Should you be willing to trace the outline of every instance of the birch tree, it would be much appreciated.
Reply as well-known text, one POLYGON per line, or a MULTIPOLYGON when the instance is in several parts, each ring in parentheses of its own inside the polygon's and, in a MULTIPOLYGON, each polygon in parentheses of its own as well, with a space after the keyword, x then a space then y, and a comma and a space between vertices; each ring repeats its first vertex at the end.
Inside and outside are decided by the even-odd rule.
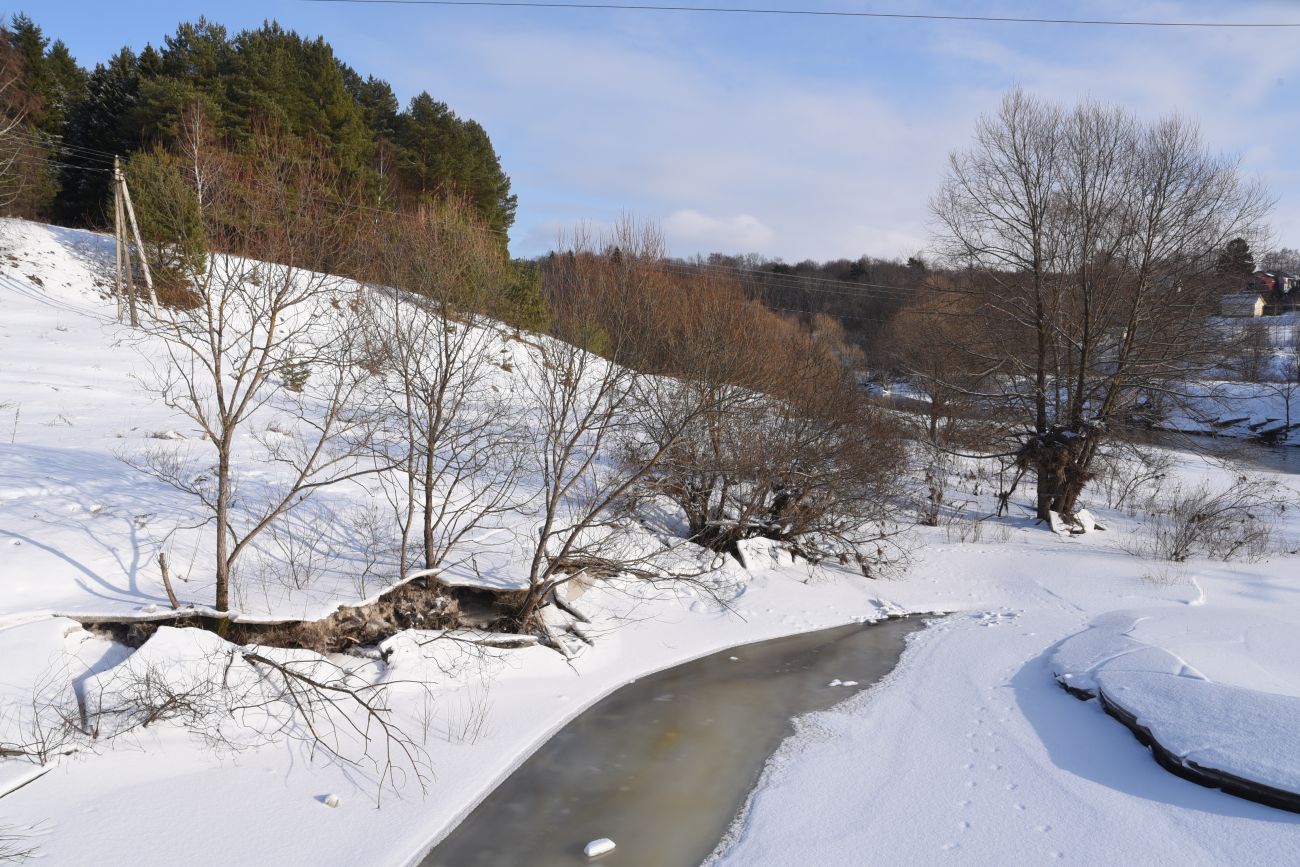
POLYGON ((373 283, 364 324, 366 353, 377 373, 378 404, 387 420, 379 459, 388 469, 380 476, 399 531, 399 576, 406 577, 414 566, 428 571, 455 565, 474 552, 469 544, 517 505, 517 482, 522 462, 519 426, 509 399, 505 334, 488 316, 498 307, 509 270, 498 243, 463 201, 450 198, 408 216, 388 215, 376 220, 369 247, 374 253, 366 271, 373 283))

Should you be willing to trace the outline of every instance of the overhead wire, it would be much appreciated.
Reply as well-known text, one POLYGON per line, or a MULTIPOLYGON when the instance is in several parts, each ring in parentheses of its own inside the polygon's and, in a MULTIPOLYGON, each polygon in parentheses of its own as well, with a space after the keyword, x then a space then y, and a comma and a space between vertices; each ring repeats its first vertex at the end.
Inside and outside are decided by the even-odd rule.
POLYGON ((8 133, 29 144, 59 150, 82 159, 100 161, 111 165, 114 160, 114 155, 101 150, 69 144, 63 141, 61 137, 19 129, 14 129, 8 133))
POLYGON ((699 6, 672 4, 576 2, 546 2, 542 0, 299 0, 303 2, 323 4, 392 5, 475 8, 504 8, 519 9, 693 13, 852 19, 903 20, 938 22, 956 22, 1106 27, 1209 29, 1287 29, 1300 28, 1300 22, 1282 21, 1247 22, 1243 21, 1187 21, 1144 19, 1066 18, 1034 16, 1008 16, 827 9, 800 9, 785 7, 753 7, 699 6))

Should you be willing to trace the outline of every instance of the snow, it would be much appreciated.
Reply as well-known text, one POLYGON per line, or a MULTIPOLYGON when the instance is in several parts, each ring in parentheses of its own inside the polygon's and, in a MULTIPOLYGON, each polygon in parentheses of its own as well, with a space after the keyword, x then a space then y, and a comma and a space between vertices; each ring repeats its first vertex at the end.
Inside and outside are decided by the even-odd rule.
MULTIPOLYGON (((908 612, 952 612, 912 638, 896 672, 830 711, 805 718, 771 763, 717 859, 722 864, 992 863, 1095 862, 1158 864, 1283 863, 1293 858, 1300 817, 1177 779, 1094 701, 1082 702, 1059 688, 1057 675, 1086 693, 1111 685, 1175 750, 1280 783, 1291 779, 1299 751, 1283 740, 1300 694, 1300 672, 1283 663, 1300 657, 1300 569, 1285 555, 1250 564, 1192 561, 1163 583, 1142 577, 1156 568, 1123 551, 1141 519, 1090 502, 1090 519, 1108 532, 1056 535, 1036 526, 1016 499, 1012 517, 984 522, 984 541, 958 541, 952 527, 918 529, 911 569, 899 580, 871 581, 839 567, 812 568, 765 542, 745 543, 746 570, 729 561, 717 576, 721 603, 702 591, 615 580, 594 583, 576 602, 591 620, 572 660, 517 636, 404 631, 383 643, 384 661, 334 657, 382 679, 401 723, 417 733, 434 772, 426 786, 381 787, 372 767, 339 764, 299 741, 233 737, 221 749, 174 724, 151 725, 42 765, 0 758, 0 807, 8 825, 47 829, 35 842, 44 864, 117 863, 174 864, 175 850, 141 837, 162 822, 193 864, 412 863, 553 732, 607 693, 650 672, 746 642, 908 612)), ((153 557, 165 538, 175 551, 173 578, 183 602, 209 602, 202 535, 185 530, 193 507, 117 457, 148 447, 192 445, 196 433, 137 384, 146 356, 114 318, 102 267, 112 250, 103 236, 7 220, 0 231, 0 741, 31 720, 34 705, 58 703, 69 679, 85 697, 109 691, 131 672, 162 670, 174 686, 228 655, 232 647, 209 633, 164 627, 135 654, 82 628, 74 617, 170 609, 153 557)), ((331 551, 341 563, 309 590, 272 586, 243 600, 244 615, 264 619, 313 616, 371 597, 386 585, 354 586, 340 541, 331 551)), ((507 547, 485 537, 483 555, 451 579, 518 587, 521 571, 507 547)), ((301 520, 324 533, 334 517, 367 501, 361 488, 328 492, 301 520)), ((1174 470, 1181 481, 1222 480, 1231 469, 1185 456, 1174 470)), ((954 494, 981 517, 995 510, 987 483, 976 493, 954 476, 954 494)), ((527 344, 502 343, 515 371, 527 369, 527 344)), ((1280 530, 1294 551, 1300 523, 1290 509, 1280 530)))
MULTIPOLYGON (((1150 566, 1121 551, 1122 537, 1136 531, 1132 517, 1103 508, 1092 511, 1109 532, 1072 537, 1017 530, 1007 543, 960 546, 929 543, 907 579, 889 586, 889 599, 904 607, 936 606, 959 612, 913 637, 899 666, 885 681, 827 712, 805 718, 775 757, 712 863, 719 865, 862 864, 865 852, 884 863, 1112 863, 1169 865, 1289 863, 1294 860, 1300 816, 1248 801, 1175 777, 1151 759, 1151 752, 1094 701, 1082 702, 1058 686, 1057 674, 1073 688, 1090 692, 1108 677, 1175 753, 1278 785, 1291 780, 1299 755, 1294 710, 1300 654, 1300 571, 1293 556, 1279 555, 1259 563, 1192 562, 1170 583, 1141 578, 1150 566)), ((1200 458, 1185 455, 1175 470, 1182 482, 1219 481, 1231 471, 1200 458)), ((1278 529, 1293 552, 1300 523, 1291 509, 1278 529)))
POLYGON ((617 845, 611 840, 607 838, 601 838, 590 842, 584 848, 584 854, 589 858, 595 858, 613 852, 617 845))
POLYGON ((1061 644, 1053 654, 1052 667, 1060 681, 1071 688, 1098 695, 1149 731, 1157 743, 1184 764, 1219 772, 1300 796, 1300 755, 1296 734, 1300 729, 1300 675, 1293 662, 1300 657, 1300 638, 1293 625, 1254 612, 1196 609, 1143 613, 1112 612, 1061 644))

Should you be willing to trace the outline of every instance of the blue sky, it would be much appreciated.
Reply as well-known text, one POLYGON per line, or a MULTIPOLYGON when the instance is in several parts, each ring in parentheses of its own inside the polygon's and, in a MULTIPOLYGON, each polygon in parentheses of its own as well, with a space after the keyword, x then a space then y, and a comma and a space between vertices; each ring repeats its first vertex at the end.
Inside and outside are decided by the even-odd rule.
MULTIPOLYGON (((24 9, 49 35, 63 39, 83 65, 94 65, 124 45, 156 44, 180 22, 204 15, 237 30, 271 18, 304 34, 325 36, 345 63, 390 81, 403 101, 423 89, 485 125, 521 200, 510 246, 518 256, 544 252, 563 229, 583 221, 599 229, 627 212, 660 223, 674 253, 755 252, 790 259, 906 255, 928 244, 927 200, 942 178, 947 154, 967 141, 976 118, 1013 85, 1064 103, 1087 97, 1118 103, 1147 118, 1177 111, 1199 121, 1208 147, 1239 155, 1246 173, 1262 178, 1279 200, 1272 221, 1276 243, 1300 247, 1300 29, 1257 31, 1107 28, 605 11, 482 9, 306 3, 295 0, 174 0, 168 3, 43 0, 24 9)), ((1300 3, 1092 1, 1088 2, 859 2, 855 0, 771 0, 774 6, 997 15, 1300 22, 1300 3)))

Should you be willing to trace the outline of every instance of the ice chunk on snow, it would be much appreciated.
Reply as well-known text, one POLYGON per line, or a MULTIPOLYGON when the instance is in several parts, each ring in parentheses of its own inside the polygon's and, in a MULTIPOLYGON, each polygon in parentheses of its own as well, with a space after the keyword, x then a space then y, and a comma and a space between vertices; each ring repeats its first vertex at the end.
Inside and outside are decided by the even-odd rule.
POLYGON ((324 798, 323 802, 325 806, 333 808, 340 806, 341 800, 337 794, 330 794, 324 798))
POLYGON ((584 854, 589 858, 595 858, 606 854, 616 849, 616 845, 610 838, 599 838, 588 843, 584 849, 584 854))
POLYGON ((1170 612, 1114 612, 1094 622, 1093 627, 1062 642, 1053 652, 1050 664, 1060 683, 1072 690, 1100 697, 1109 712, 1152 748, 1162 765, 1197 781, 1243 797, 1300 812, 1300 754, 1295 749, 1295 733, 1300 727, 1300 684, 1292 671, 1298 643, 1291 629, 1259 615, 1220 611, 1210 614, 1184 609, 1170 612))

